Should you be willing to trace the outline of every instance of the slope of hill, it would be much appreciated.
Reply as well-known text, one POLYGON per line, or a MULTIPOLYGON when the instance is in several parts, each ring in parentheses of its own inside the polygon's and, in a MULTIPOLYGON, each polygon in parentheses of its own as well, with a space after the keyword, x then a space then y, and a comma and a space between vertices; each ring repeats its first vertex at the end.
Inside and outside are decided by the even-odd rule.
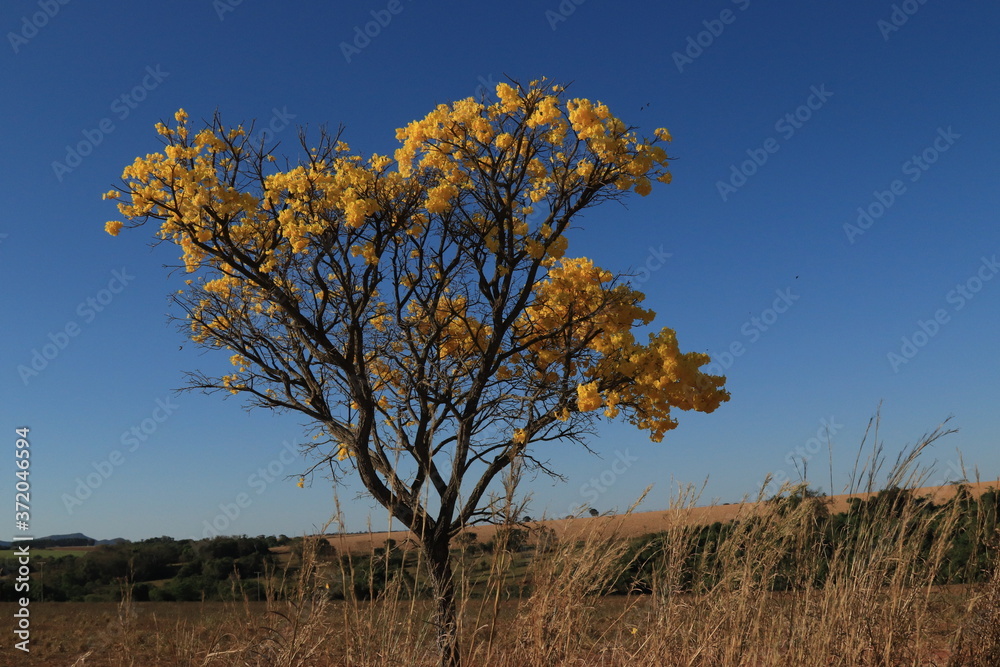
MULTIPOLYGON (((678 523, 699 525, 730 521, 752 511, 756 502, 741 502, 728 504, 637 512, 624 515, 608 515, 529 521, 523 525, 529 529, 545 526, 560 536, 586 533, 595 530, 614 530, 623 537, 635 537, 664 530, 678 523)), ((373 548, 382 547, 387 539, 393 539, 400 547, 414 544, 409 531, 393 531, 327 535, 329 542, 342 551, 358 553, 370 552, 373 548)), ((914 490, 915 496, 940 504, 953 497, 962 485, 976 498, 990 489, 1000 489, 1000 480, 985 482, 919 488, 914 490)), ((877 494, 861 493, 832 496, 827 499, 830 512, 834 514, 848 511, 851 499, 865 500, 877 494)), ((468 532, 476 534, 478 542, 484 542, 493 538, 498 527, 494 525, 479 525, 468 528, 468 532)))

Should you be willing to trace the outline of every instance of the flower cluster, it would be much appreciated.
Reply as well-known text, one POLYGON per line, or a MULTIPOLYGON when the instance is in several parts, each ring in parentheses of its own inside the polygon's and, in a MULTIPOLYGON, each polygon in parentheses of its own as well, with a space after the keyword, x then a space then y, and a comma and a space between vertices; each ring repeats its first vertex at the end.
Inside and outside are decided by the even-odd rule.
MULTIPOLYGON (((173 127, 157 123, 164 150, 138 158, 123 171, 123 187, 106 193, 129 224, 159 220, 158 237, 177 244, 188 272, 190 334, 197 343, 231 348, 234 373, 219 378, 219 388, 267 397, 300 390, 318 396, 317 380, 295 374, 269 377, 274 383, 264 391, 249 381, 263 363, 242 346, 266 333, 274 343, 265 354, 275 366, 318 362, 318 343, 311 341, 299 358, 277 352, 284 345, 302 345, 304 321, 325 345, 362 346, 348 355, 369 381, 372 395, 356 398, 374 403, 386 419, 410 397, 416 377, 429 386, 438 381, 426 368, 436 363, 445 389, 458 386, 457 377, 476 378, 485 357, 519 350, 491 369, 497 382, 562 385, 556 418, 601 410, 608 418, 622 414, 657 441, 674 425, 670 408, 711 411, 727 398, 722 379, 699 372, 708 357, 679 351, 673 330, 665 329, 640 345, 632 330, 650 324, 655 314, 640 306, 644 296, 586 258, 567 258, 569 221, 582 208, 629 191, 647 196, 655 182, 670 183, 665 128, 643 138, 599 101, 568 97, 564 88, 541 79, 526 86, 499 84, 496 102, 488 105, 470 98, 442 105, 396 131, 399 147, 393 154, 363 158, 338 138, 308 150, 301 162, 281 170, 241 126, 226 128, 218 121, 195 133, 184 110, 176 112, 173 127), (527 298, 515 298, 528 280, 527 298), (363 326, 360 334, 345 327, 363 326)), ((535 432, 531 424, 510 428, 514 444, 526 444, 535 432)), ((104 229, 115 237, 127 223, 110 220, 104 229)), ((347 444, 339 445, 338 459, 356 455, 347 444)))

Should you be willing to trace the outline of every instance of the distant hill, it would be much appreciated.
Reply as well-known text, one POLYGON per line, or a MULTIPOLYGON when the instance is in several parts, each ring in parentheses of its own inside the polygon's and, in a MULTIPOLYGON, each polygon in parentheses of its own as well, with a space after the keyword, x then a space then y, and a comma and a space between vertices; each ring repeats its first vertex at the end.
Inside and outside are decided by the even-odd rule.
MULTIPOLYGON (((32 539, 31 545, 39 547, 93 546, 98 545, 115 544, 129 541, 123 538, 116 538, 101 540, 96 540, 81 533, 72 533, 74 534, 54 535, 32 539)), ((14 543, 5 541, 0 541, 0 548, 10 548, 14 543)))
MULTIPOLYGON (((687 507, 675 509, 636 512, 626 515, 583 516, 575 518, 544 518, 538 521, 524 522, 529 527, 545 526, 555 531, 556 535, 580 534, 600 528, 613 531, 624 537, 636 537, 664 530, 679 524, 694 525, 709 525, 717 521, 725 523, 753 511, 756 504, 750 500, 743 502, 687 507)), ((411 546, 415 544, 414 538, 407 530, 397 531, 326 535, 327 540, 341 552, 370 553, 373 548, 384 546, 386 539, 392 539, 402 546, 411 546)), ((993 481, 918 488, 913 490, 915 497, 925 497, 940 505, 953 497, 961 486, 977 498, 990 489, 1000 489, 1000 479, 993 481)), ((858 493, 824 497, 830 512, 835 514, 848 511, 852 499, 866 500, 876 494, 858 493)), ((476 525, 465 530, 476 534, 479 542, 485 542, 493 538, 497 529, 497 525, 476 525)), ((275 551, 285 551, 288 547, 277 547, 275 551)))

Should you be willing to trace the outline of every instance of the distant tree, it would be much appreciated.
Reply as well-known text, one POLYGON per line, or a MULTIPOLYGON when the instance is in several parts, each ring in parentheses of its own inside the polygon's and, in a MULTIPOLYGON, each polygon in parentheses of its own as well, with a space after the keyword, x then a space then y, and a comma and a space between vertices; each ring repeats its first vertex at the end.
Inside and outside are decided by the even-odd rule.
POLYGON ((596 517, 600 514, 598 510, 594 508, 590 508, 589 507, 588 512, 591 517, 596 517))
MULTIPOLYGON (((178 244, 191 279, 173 298, 181 311, 175 316, 197 345, 227 352, 234 369, 224 374, 191 373, 189 388, 243 395, 251 406, 299 413, 313 426, 318 461, 309 470, 356 471, 367 491, 419 539, 434 587, 441 665, 459 664, 450 542, 466 525, 489 517, 487 493, 495 479, 515 463, 554 474, 530 446, 561 440, 584 442, 598 418, 622 416, 658 441, 676 425, 671 409, 711 412, 727 398, 723 378, 701 373, 707 354, 681 352, 674 332, 666 327, 640 343, 632 330, 652 323, 655 313, 639 306, 645 295, 588 259, 566 257, 568 230, 583 210, 634 192, 646 196, 656 181, 670 182, 665 128, 643 138, 600 103, 566 97, 564 88, 540 81, 527 86, 500 84, 493 105, 467 99, 439 107, 395 133, 402 144, 393 156, 375 155, 365 161, 331 133, 307 142, 301 160, 283 171, 275 166, 274 147, 253 140, 244 127, 226 127, 217 117, 204 129, 193 130, 183 109, 175 115, 177 126, 156 125, 165 149, 137 159, 123 171, 123 185, 107 193, 131 227, 158 220, 157 238, 178 244)), ((105 230, 116 236, 125 223, 111 220, 105 230)))
POLYGON ((462 548, 469 548, 477 542, 479 536, 475 533, 470 531, 464 531, 455 536, 455 542, 462 548))
POLYGON ((522 528, 518 528, 513 526, 499 526, 491 542, 491 546, 490 551, 497 553, 501 551, 506 551, 512 553, 518 553, 527 542, 528 538, 528 531, 522 528))
POLYGON ((301 561, 305 553, 307 547, 312 550, 311 552, 314 557, 321 560, 327 560, 336 556, 336 550, 326 537, 309 537, 307 538, 298 538, 292 542, 291 552, 297 559, 301 561))
POLYGON ((547 526, 541 525, 533 529, 536 550, 540 553, 547 553, 555 549, 558 543, 558 537, 555 530, 547 526))

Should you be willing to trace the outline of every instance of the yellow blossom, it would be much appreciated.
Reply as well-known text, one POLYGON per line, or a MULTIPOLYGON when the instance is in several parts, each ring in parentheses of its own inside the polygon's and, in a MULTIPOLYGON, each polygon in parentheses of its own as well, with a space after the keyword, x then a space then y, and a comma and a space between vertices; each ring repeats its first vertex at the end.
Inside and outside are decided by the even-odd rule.
POLYGON ((582 412, 586 412, 597 409, 603 404, 603 400, 598 392, 596 382, 577 385, 578 401, 578 409, 582 412))
POLYGON ((511 134, 507 133, 501 133, 496 136, 494 140, 494 144, 500 149, 505 150, 511 146, 514 142, 514 138, 511 134))

